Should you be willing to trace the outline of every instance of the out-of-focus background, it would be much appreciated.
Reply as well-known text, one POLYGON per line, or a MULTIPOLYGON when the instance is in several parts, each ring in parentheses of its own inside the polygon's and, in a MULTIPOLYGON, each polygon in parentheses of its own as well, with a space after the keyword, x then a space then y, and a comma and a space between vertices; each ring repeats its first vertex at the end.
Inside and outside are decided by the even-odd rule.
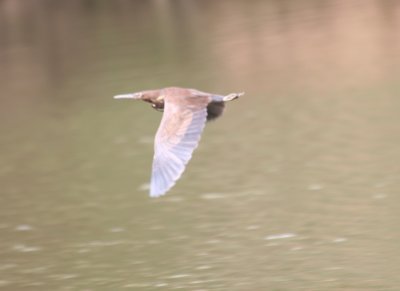
POLYGON ((398 290, 400 283, 400 178, 400 1, 363 0, 333 1, 193 1, 122 1, 25 1, 1 0, 0 8, 0 290, 292 290, 398 290), (113 100, 112 95, 173 85, 194 88, 214 93, 247 92, 242 98, 229 104, 222 119, 207 125, 198 149, 182 178, 167 196, 150 200, 147 192, 152 156, 152 143, 161 115, 145 103, 113 100))

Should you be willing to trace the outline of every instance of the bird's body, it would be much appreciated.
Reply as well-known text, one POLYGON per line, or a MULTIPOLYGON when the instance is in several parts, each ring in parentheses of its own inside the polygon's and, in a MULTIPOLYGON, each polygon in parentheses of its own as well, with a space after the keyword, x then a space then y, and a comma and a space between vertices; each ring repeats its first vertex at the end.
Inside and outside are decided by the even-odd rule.
POLYGON ((179 179, 199 142, 201 134, 207 121, 217 118, 222 114, 224 107, 224 102, 230 101, 236 99, 244 93, 232 93, 225 96, 202 92, 194 89, 190 89, 175 87, 163 88, 165 89, 143 91, 135 93, 113 96, 117 99, 123 98, 140 99, 146 102, 151 103, 153 108, 164 111, 161 122, 156 134, 154 146, 154 154, 150 192, 151 197, 157 197, 166 193, 175 183, 179 179))

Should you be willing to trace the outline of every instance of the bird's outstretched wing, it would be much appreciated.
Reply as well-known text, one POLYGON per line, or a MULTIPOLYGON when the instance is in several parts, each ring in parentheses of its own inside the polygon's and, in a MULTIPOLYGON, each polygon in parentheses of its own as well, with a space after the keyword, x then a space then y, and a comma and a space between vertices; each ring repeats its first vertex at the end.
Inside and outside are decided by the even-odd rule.
POLYGON ((207 115, 207 106, 210 100, 208 96, 192 96, 183 98, 166 98, 163 116, 155 138, 154 151, 155 149, 152 172, 150 192, 150 196, 157 197, 165 194, 175 183, 180 177, 184 171, 186 165, 191 158, 194 150, 198 145, 201 135, 206 123, 207 115))

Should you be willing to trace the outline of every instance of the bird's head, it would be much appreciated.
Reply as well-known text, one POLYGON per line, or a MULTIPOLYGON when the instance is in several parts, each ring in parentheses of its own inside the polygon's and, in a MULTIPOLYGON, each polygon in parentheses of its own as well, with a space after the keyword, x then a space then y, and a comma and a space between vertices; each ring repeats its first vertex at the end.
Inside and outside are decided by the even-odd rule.
POLYGON ((164 107, 164 95, 161 94, 161 90, 147 90, 149 91, 144 91, 140 92, 125 94, 117 95, 112 98, 117 99, 134 99, 138 100, 139 99, 149 103, 151 103, 151 105, 154 109, 163 111, 164 107))

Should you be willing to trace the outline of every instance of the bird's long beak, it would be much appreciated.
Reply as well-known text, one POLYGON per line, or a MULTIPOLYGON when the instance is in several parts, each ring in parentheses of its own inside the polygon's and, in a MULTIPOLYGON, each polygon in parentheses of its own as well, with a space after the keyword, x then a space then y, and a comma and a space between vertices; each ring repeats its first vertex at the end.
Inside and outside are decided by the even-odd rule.
POLYGON ((133 93, 129 94, 125 94, 117 95, 113 96, 114 99, 141 99, 142 95, 142 93, 133 93))

